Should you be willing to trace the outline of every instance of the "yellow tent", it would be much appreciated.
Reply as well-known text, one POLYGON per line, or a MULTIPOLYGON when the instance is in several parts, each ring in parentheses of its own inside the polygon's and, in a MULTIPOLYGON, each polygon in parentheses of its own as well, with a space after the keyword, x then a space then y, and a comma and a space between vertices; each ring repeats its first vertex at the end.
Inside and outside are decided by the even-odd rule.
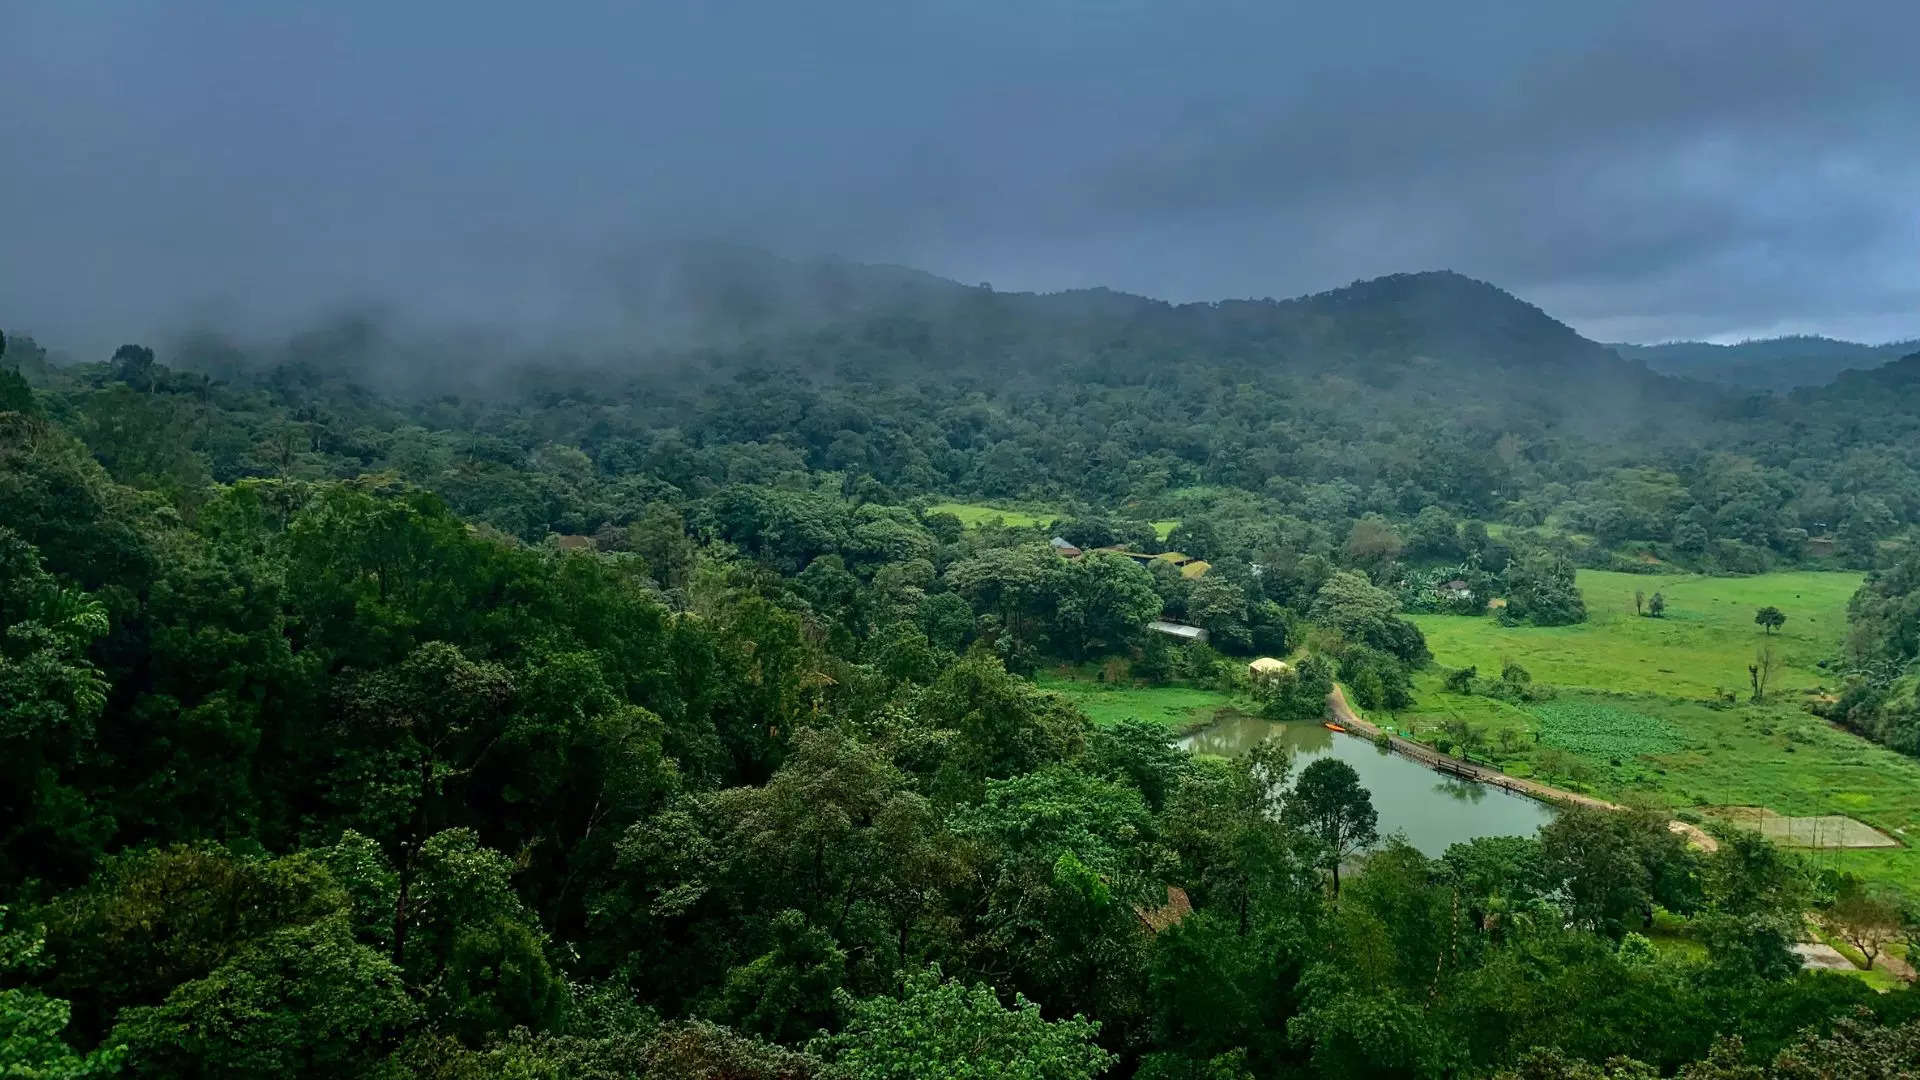
POLYGON ((1276 678, 1285 674, 1291 670, 1289 665, 1284 661, 1269 657, 1262 657, 1256 659, 1249 664, 1249 675, 1255 679, 1259 680, 1276 678))

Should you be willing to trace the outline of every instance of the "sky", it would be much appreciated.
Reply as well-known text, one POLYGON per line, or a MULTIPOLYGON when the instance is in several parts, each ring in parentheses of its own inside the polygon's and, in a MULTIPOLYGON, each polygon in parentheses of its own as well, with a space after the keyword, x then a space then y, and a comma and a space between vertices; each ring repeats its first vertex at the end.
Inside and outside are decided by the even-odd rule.
POLYGON ((1451 268, 1501 285, 1601 341, 1722 340, 1804 331, 1875 342, 1920 336, 1920 10, 1915 0, 1617 0, 1613 2, 1174 0, 665 0, 526 2, 0 0, 0 325, 81 352, 209 323, 271 328, 351 305, 376 305, 426 322, 588 334, 620 325, 623 257, 689 238, 900 264, 1007 291, 1106 286, 1172 300, 1294 296, 1396 271, 1451 268))

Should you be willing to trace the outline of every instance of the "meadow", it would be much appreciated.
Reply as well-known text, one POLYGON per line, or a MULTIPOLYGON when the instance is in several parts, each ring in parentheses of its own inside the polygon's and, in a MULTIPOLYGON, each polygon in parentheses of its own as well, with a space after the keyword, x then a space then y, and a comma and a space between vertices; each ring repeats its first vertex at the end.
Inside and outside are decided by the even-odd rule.
MULTIPOLYGON (((1062 519, 1062 515, 1052 511, 1011 508, 982 503, 948 501, 929 505, 927 513, 950 513, 959 518, 965 527, 977 528, 997 518, 1006 527, 1021 528, 1050 525, 1062 519)), ((1164 541, 1180 523, 1180 519, 1162 519, 1149 522, 1159 540, 1164 541)))
POLYGON ((1070 700, 1098 725, 1107 726, 1131 719, 1145 720, 1165 727, 1172 734, 1180 734, 1208 724, 1219 709, 1236 705, 1250 709, 1254 706, 1221 691, 1182 686, 1151 687, 1098 681, 1095 667, 1076 668, 1061 667, 1038 672, 1035 683, 1070 700))
POLYGON ((1579 578, 1590 621, 1562 628, 1503 627, 1495 619, 1415 615, 1436 657, 1436 665, 1415 677, 1416 706, 1383 721, 1429 742, 1453 720, 1483 732, 1487 757, 1515 775, 1530 776, 1620 802, 1653 804, 1704 823, 1714 820, 1713 807, 1763 806, 1784 815, 1845 814, 1902 841, 1898 848, 1809 851, 1817 862, 1911 889, 1920 889, 1920 852, 1907 845, 1907 832, 1920 828, 1920 763, 1841 730, 1805 710, 1811 692, 1834 681, 1818 662, 1839 655, 1846 628, 1843 611, 1860 575, 1813 572, 1776 573, 1746 578, 1661 577, 1582 571, 1579 578), (1536 684, 1552 684, 1551 697, 1532 703, 1445 691, 1446 670, 1475 664, 1483 676, 1495 676, 1509 660, 1528 669, 1536 684), (1771 644, 1782 663, 1768 703, 1752 704, 1746 669, 1757 649, 1771 644), (1633 590, 1662 591, 1670 604, 1662 620, 1633 615, 1633 590), (1770 636, 1752 621, 1755 609, 1770 603, 1789 614, 1786 626, 1770 636), (1736 692, 1736 704, 1715 701, 1721 689, 1736 692))
POLYGON ((986 504, 948 501, 934 504, 927 508, 927 513, 949 513, 960 519, 964 526, 970 528, 979 527, 997 518, 1007 527, 1022 528, 1049 525, 1060 519, 1058 514, 1049 512, 1036 512, 996 506, 986 504))
POLYGON ((1413 615, 1439 662, 1447 667, 1477 666, 1483 674, 1497 675, 1506 661, 1521 663, 1538 682, 1701 700, 1729 690, 1744 698, 1749 690, 1748 666, 1762 647, 1772 647, 1780 666, 1772 688, 1784 695, 1830 685, 1832 680, 1817 664, 1837 656, 1846 634, 1845 608, 1862 579, 1855 573, 1794 571, 1740 578, 1647 575, 1581 570, 1577 579, 1589 613, 1586 622, 1564 627, 1504 627, 1496 619, 1438 615, 1413 615), (1662 594, 1668 606, 1660 619, 1635 614, 1635 592, 1662 594), (1785 626, 1770 635, 1752 621, 1756 610, 1771 604, 1787 615, 1785 626))

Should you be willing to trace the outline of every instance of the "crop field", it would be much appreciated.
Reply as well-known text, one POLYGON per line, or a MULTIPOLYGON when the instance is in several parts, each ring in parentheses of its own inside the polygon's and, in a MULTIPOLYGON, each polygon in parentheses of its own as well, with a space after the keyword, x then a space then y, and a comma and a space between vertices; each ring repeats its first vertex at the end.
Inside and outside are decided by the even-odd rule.
POLYGON ((1725 821, 1724 807, 1754 807, 1794 820, 1840 814, 1898 842, 1898 847, 1820 848, 1806 852, 1816 862, 1920 892, 1920 853, 1908 838, 1920 839, 1920 762, 1838 729, 1794 705, 1744 705, 1728 708, 1646 695, 1607 695, 1589 691, 1567 691, 1550 701, 1518 706, 1488 698, 1451 694, 1425 676, 1416 682, 1418 705, 1394 719, 1398 727, 1430 742, 1450 718, 1462 719, 1487 734, 1485 751, 1503 770, 1623 803, 1653 805, 1706 822, 1725 821), (1497 736, 1502 727, 1514 732, 1503 741, 1497 736))
POLYGON ((959 518, 967 528, 979 527, 996 518, 1008 527, 1021 528, 1052 524, 1059 519, 1059 515, 1047 512, 1035 512, 995 506, 980 503, 942 502, 928 507, 928 513, 950 513, 959 518))
POLYGON ((1728 690, 1745 697, 1749 684, 1748 666, 1760 649, 1771 647, 1780 666, 1772 689, 1786 696, 1832 683, 1818 663, 1835 655, 1845 639, 1845 606, 1862 579, 1858 573, 1796 571, 1741 578, 1644 575, 1582 570, 1577 578, 1590 615, 1585 623, 1564 627, 1503 627, 1493 618, 1414 614, 1439 663, 1451 667, 1476 665, 1483 674, 1496 675, 1507 660, 1522 664, 1538 682, 1700 700, 1728 690), (1661 593, 1668 605, 1659 619, 1635 615, 1634 592, 1661 593), (1771 635, 1752 622, 1756 609, 1776 605, 1788 616, 1785 626, 1771 635))
POLYGON ((1679 749, 1683 741, 1669 721, 1615 705, 1588 700, 1557 700, 1532 706, 1527 710, 1540 719, 1541 744, 1578 754, 1610 760, 1679 749))

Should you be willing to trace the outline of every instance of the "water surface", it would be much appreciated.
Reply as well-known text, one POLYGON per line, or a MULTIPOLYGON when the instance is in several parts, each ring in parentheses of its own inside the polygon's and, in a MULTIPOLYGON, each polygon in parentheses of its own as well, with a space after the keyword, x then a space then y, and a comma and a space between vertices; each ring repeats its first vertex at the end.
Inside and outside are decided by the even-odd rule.
POLYGON ((1530 835, 1554 817, 1554 810, 1545 804, 1500 789, 1445 776, 1404 757, 1377 748, 1368 740, 1348 734, 1336 734, 1318 723, 1297 722, 1277 723, 1236 710, 1222 709, 1212 725, 1179 740, 1179 745, 1192 752, 1231 756, 1244 752, 1272 733, 1294 752, 1295 773, 1316 757, 1331 755, 1351 765, 1370 794, 1379 816, 1379 831, 1383 836, 1400 831, 1413 846, 1429 856, 1440 856, 1450 844, 1482 836, 1530 835))

